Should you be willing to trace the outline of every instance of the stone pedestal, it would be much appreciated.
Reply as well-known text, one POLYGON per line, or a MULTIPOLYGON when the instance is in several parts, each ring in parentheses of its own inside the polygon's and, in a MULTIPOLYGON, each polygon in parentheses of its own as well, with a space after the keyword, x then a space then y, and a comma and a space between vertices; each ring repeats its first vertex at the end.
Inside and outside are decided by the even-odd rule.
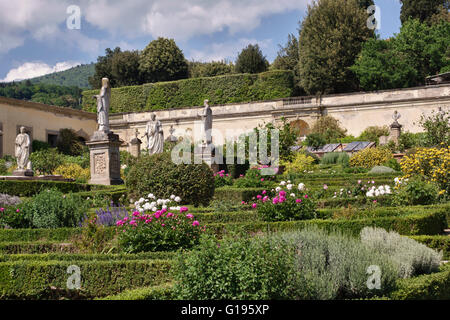
POLYGON ((194 152, 194 163, 201 163, 202 160, 204 162, 210 166, 214 173, 218 172, 219 170, 219 164, 215 163, 213 163, 214 161, 214 151, 215 149, 213 144, 205 145, 207 144, 202 144, 200 145, 195 147, 194 152))
POLYGON ((27 169, 21 169, 13 171, 12 176, 23 177, 33 177, 34 175, 34 174, 33 170, 27 169))
POLYGON ((399 143, 399 139, 401 132, 402 125, 401 125, 396 121, 390 125, 390 134, 388 138, 388 141, 393 141, 397 146, 399 143))
POLYGON ((135 157, 139 157, 141 152, 141 147, 142 141, 136 137, 130 141, 130 154, 135 157))
POLYGON ((90 150, 90 166, 91 178, 89 182, 91 184, 113 185, 122 184, 124 183, 120 176, 120 158, 119 147, 121 143, 118 135, 111 132, 95 131, 89 142, 86 143, 90 150))

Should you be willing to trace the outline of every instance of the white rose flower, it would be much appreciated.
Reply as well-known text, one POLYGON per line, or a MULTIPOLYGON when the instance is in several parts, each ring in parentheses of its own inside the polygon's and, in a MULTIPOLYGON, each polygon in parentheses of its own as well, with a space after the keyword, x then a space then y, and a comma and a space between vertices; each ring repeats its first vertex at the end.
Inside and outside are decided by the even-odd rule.
POLYGON ((295 193, 291 193, 290 196, 292 197, 296 197, 295 193))
POLYGON ((280 187, 276 187, 275 191, 276 189, 276 192, 278 192, 282 189, 280 187))
POLYGON ((148 198, 152 199, 154 195, 151 193, 149 193, 148 196, 148 198))
POLYGON ((286 186, 288 190, 291 190, 293 186, 292 184, 289 184, 286 186))
POLYGON ((173 199, 171 200, 175 199, 176 196, 172 194, 170 197, 170 199, 173 199))
POLYGON ((305 185, 303 183, 299 183, 298 188, 299 191, 301 191, 305 189, 305 185))
POLYGON ((153 206, 152 211, 156 212, 158 210, 155 206, 154 208, 153 206))
POLYGON ((281 181, 280 184, 281 185, 283 186, 287 184, 286 183, 285 181, 281 181))
POLYGON ((174 200, 176 202, 180 202, 181 200, 182 199, 178 196, 176 196, 174 200))

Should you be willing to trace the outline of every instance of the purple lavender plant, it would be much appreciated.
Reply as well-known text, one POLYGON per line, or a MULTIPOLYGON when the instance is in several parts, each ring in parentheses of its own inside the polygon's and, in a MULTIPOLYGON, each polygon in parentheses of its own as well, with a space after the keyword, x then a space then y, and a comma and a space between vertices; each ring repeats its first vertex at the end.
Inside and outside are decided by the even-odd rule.
MULTIPOLYGON (((95 211, 97 216, 96 222, 98 225, 109 226, 115 226, 117 221, 125 218, 126 217, 130 217, 126 207, 120 204, 116 206, 111 202, 110 206, 107 206, 106 209, 100 208, 95 211)), ((85 214, 83 222, 80 222, 79 224, 80 228, 88 218, 85 214)))

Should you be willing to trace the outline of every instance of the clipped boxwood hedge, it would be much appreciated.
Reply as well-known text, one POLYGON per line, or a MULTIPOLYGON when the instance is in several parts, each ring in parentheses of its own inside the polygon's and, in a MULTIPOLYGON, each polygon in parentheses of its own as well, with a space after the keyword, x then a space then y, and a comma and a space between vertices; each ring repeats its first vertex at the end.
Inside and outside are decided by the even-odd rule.
POLYGON ((55 188, 64 193, 68 193, 72 192, 74 193, 101 190, 116 190, 114 187, 101 185, 92 185, 80 183, 70 182, 55 181, 35 180, 0 180, 0 193, 3 193, 16 196, 26 197, 30 197, 38 193, 43 190, 47 189, 51 189, 55 188))
POLYGON ((165 252, 161 251, 159 252, 148 252, 133 254, 82 254, 78 253, 74 254, 70 253, 54 253, 32 254, 0 254, 0 262, 17 261, 91 261, 114 261, 123 260, 121 261, 130 260, 152 260, 156 259, 163 260, 168 260, 172 259, 176 252, 165 252))
POLYGON ((207 230, 211 233, 221 235, 225 233, 238 231, 255 233, 260 232, 269 232, 290 231, 302 229, 308 226, 315 225, 330 231, 337 229, 352 235, 357 236, 364 227, 369 226, 383 228, 387 230, 393 230, 403 235, 435 235, 439 234, 447 227, 446 214, 447 213, 443 210, 433 212, 409 215, 401 217, 368 218, 364 219, 353 219, 348 220, 344 219, 327 219, 323 220, 317 219, 297 221, 277 222, 257 222, 235 223, 217 223, 207 225, 207 230))
POLYGON ((407 279, 402 279, 397 281, 397 290, 391 293, 390 298, 396 300, 450 300, 450 264, 446 264, 441 267, 441 271, 436 273, 425 275, 407 279))
POLYGON ((20 241, 22 242, 0 242, 0 254, 31 254, 53 252, 59 252, 72 253, 77 251, 77 250, 72 243, 66 243, 46 241, 27 242, 20 241))
POLYGON ((161 285, 144 288, 135 289, 131 290, 127 290, 123 292, 116 295, 113 295, 101 298, 95 300, 175 300, 175 296, 173 290, 173 284, 170 282, 161 285))
MULTIPOLYGON (((293 75, 292 71, 275 70, 257 74, 236 74, 211 77, 185 79, 176 81, 152 83, 136 86, 121 87, 112 89, 110 111, 112 113, 133 112, 199 106, 203 105, 204 99, 209 99, 212 104, 218 104, 235 103, 284 98, 292 96, 294 87, 293 75)), ((96 103, 92 96, 98 94, 98 90, 83 91, 83 98, 82 107, 84 111, 96 112, 96 103)))
POLYGON ((89 298, 100 297, 115 294, 124 290, 148 286, 158 285, 169 281, 170 260, 132 260, 124 261, 26 261, 0 262, 0 299, 45 299, 58 298, 66 296, 79 296, 83 298, 89 298), (77 290, 67 290, 67 282, 70 275, 66 271, 71 264, 80 267, 81 277, 81 288, 77 290))

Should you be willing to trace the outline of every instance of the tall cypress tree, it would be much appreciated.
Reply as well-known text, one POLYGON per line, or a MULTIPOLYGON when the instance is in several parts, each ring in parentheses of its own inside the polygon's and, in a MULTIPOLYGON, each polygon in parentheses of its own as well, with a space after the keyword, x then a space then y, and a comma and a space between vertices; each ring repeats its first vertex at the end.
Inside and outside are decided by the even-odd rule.
POLYGON ((409 18, 418 19, 422 22, 429 22, 435 14, 439 14, 443 10, 449 10, 450 6, 450 0, 400 0, 402 4, 400 17, 402 24, 408 20, 409 18))

